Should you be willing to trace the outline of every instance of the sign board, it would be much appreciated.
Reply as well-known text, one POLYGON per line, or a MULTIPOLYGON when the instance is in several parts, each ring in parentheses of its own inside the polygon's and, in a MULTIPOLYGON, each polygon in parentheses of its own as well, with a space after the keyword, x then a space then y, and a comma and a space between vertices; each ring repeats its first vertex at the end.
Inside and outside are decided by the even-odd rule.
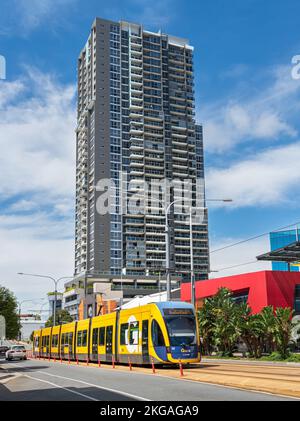
POLYGON ((4 340, 6 336, 6 322, 4 316, 0 315, 0 340, 4 340))

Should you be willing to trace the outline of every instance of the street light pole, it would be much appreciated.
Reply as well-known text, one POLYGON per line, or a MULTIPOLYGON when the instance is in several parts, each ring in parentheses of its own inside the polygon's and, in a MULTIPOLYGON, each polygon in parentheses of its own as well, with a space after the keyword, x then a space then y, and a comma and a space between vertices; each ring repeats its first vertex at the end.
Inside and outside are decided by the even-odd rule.
POLYGON ((18 301, 19 313, 19 322, 20 326, 19 335, 19 340, 21 340, 22 339, 21 334, 21 307, 23 303, 28 302, 35 302, 40 300, 37 299, 26 299, 28 300, 18 301))
MULTIPOLYGON (((195 280, 194 268, 193 251, 193 227, 192 214, 193 210, 200 209, 204 211, 208 209, 205 205, 204 207, 190 207, 189 214, 190 212, 190 263, 191 275, 190 273, 191 281, 191 302, 194 307, 195 307, 196 303, 195 280)), ((230 199, 206 199, 205 202, 217 202, 230 203, 234 200, 230 199)))
POLYGON ((195 287, 194 265, 193 254, 193 230, 192 213, 193 209, 194 208, 190 207, 190 254, 191 274, 191 302, 194 307, 195 307, 196 302, 195 287))
POLYGON ((18 275, 29 276, 38 277, 43 278, 50 279, 54 282, 55 288, 54 304, 53 315, 53 326, 57 325, 56 324, 56 314, 57 296, 57 286, 59 281, 66 279, 73 279, 73 277, 62 277, 58 279, 56 279, 50 276, 36 274, 18 273, 18 275))
POLYGON ((171 267, 170 260, 170 231, 168 215, 171 208, 174 204, 178 202, 182 202, 182 199, 178 199, 169 204, 165 211, 165 223, 166 243, 166 272, 167 292, 167 301, 171 301, 171 270, 170 265, 171 267))

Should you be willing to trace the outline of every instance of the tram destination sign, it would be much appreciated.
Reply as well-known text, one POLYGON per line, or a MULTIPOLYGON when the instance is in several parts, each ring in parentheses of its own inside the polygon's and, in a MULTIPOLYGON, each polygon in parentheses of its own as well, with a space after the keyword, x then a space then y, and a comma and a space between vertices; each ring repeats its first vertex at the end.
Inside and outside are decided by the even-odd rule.
POLYGON ((190 315, 194 315, 193 310, 191 309, 178 309, 175 308, 171 309, 164 309, 164 315, 167 316, 171 316, 178 315, 176 316, 190 315))

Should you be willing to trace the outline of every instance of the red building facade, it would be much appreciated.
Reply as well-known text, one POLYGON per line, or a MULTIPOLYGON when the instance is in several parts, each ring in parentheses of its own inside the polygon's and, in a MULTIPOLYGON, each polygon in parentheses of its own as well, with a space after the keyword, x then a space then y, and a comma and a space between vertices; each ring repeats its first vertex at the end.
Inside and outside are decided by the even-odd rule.
MULTIPOLYGON (((300 315, 300 273, 295 272, 273 271, 262 271, 260 272, 250 273, 196 282, 196 295, 197 307, 200 307, 204 299, 215 295, 221 287, 225 287, 231 290, 236 299, 246 300, 251 308, 253 313, 259 313, 265 307, 271 305, 275 308, 280 307, 286 307, 295 308, 300 315)), ((181 284, 181 301, 190 301, 191 297, 191 283, 181 284)))

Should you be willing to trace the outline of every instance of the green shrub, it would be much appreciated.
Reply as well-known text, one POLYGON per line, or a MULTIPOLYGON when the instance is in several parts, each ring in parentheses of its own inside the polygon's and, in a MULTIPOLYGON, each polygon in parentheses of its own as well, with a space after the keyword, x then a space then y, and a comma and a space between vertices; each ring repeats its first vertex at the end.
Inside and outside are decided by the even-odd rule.
POLYGON ((284 360, 279 352, 273 352, 271 355, 262 357, 260 360, 265 361, 284 361, 284 360))
POLYGON ((293 362, 300 363, 300 354, 291 354, 287 359, 286 361, 289 362, 293 362))

